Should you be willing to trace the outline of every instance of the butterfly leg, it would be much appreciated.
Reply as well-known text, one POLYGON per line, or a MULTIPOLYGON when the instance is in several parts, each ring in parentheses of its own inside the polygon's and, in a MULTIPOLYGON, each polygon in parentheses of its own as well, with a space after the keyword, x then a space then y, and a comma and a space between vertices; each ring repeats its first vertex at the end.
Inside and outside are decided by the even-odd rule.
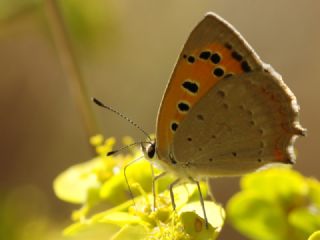
POLYGON ((190 180, 197 185, 198 190, 200 198, 200 202, 202 207, 204 218, 205 220, 207 230, 208 228, 208 221, 205 208, 204 201, 200 186, 199 181, 196 180, 190 177, 189 178, 190 180))
POLYGON ((127 174, 127 168, 134 163, 135 163, 143 158, 145 156, 142 156, 138 158, 134 160, 133 160, 130 162, 125 166, 124 167, 124 171, 123 169, 124 176, 129 192, 129 193, 134 205, 135 205, 134 195, 133 194, 130 186, 128 181, 127 174))
POLYGON ((212 200, 216 202, 215 198, 214 197, 210 187, 210 178, 206 178, 207 187, 208 186, 209 186, 207 195, 208 195, 210 200, 212 200))
POLYGON ((169 185, 169 189, 170 195, 171 200, 173 209, 174 211, 176 208, 176 206, 174 198, 173 187, 180 182, 181 179, 179 178, 177 179, 169 185))
MULTIPOLYGON (((156 207, 156 187, 155 185, 156 181, 167 174, 167 172, 162 172, 162 173, 158 175, 153 177, 152 181, 152 185, 153 201, 153 211, 155 211, 156 207)), ((153 174, 153 171, 152 172, 153 174)))

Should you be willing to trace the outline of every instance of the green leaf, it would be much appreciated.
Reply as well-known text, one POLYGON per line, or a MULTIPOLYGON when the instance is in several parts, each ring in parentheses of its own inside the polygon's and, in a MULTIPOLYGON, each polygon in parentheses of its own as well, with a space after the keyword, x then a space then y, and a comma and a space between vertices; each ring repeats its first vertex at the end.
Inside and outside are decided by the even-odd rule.
MULTIPOLYGON (((105 181, 100 190, 100 194, 101 198, 106 199, 112 203, 120 203, 129 199, 130 197, 127 184, 124 175, 123 168, 121 168, 119 172, 113 176, 107 181, 105 181)), ((126 171, 127 179, 132 191, 134 196, 137 196, 141 194, 138 189, 132 187, 135 183, 139 183, 142 189, 147 192, 151 192, 152 176, 150 162, 144 159, 143 159, 129 166, 126 171)), ((173 176, 168 175, 161 178, 157 181, 158 191, 156 192, 161 192, 167 188, 170 183, 174 180, 173 176)), ((126 163, 124 166, 129 162, 136 158, 132 157, 129 161, 125 161, 126 163)), ((159 170, 155 169, 156 174, 158 174, 159 170)))
POLYGON ((315 205, 317 205, 318 208, 320 208, 320 182, 313 178, 309 178, 311 179, 307 179, 307 181, 309 188, 309 192, 310 198, 315 205))
POLYGON ((128 200, 129 196, 128 192, 128 188, 124 181, 124 176, 118 174, 113 176, 107 181, 105 181, 100 189, 100 196, 102 199, 106 199, 111 203, 115 204, 117 203, 121 203, 127 200, 128 200))
POLYGON ((136 224, 140 222, 141 222, 141 220, 138 216, 134 216, 131 214, 124 212, 110 212, 110 213, 105 215, 99 219, 99 222, 115 224, 115 225, 122 226, 129 224, 136 224))
POLYGON ((241 186, 243 190, 250 189, 250 190, 262 193, 266 197, 274 199, 281 203, 285 205, 293 204, 292 200, 301 201, 303 197, 307 196, 308 192, 308 184, 304 180, 303 176, 296 172, 289 169, 283 168, 274 168, 250 174, 249 174, 242 178, 241 182, 241 186))
POLYGON ((70 237, 75 236, 81 236, 81 239, 108 239, 108 236, 111 236, 115 234, 119 229, 120 228, 115 225, 111 224, 99 223, 93 223, 90 221, 85 221, 81 222, 75 223, 71 225, 63 231, 63 235, 66 236, 70 237))
POLYGON ((266 239, 281 240, 286 239, 286 215, 281 206, 271 199, 266 198, 259 193, 251 192, 242 192, 235 195, 229 202, 227 208, 228 215, 234 227, 242 233, 249 237, 253 239, 259 240, 266 239))
POLYGON ((145 239, 148 233, 147 229, 144 226, 140 225, 126 225, 125 227, 121 228, 121 229, 117 234, 113 236, 111 240, 140 240, 145 239))
POLYGON ((309 240, 320 240, 320 231, 317 231, 313 233, 308 239, 309 240))
POLYGON ((225 213, 222 207, 210 201, 206 201, 204 202, 209 225, 208 229, 206 228, 205 221, 203 215, 203 210, 201 205, 199 201, 193 202, 186 205, 179 210, 181 220, 184 226, 185 231, 193 238, 191 239, 199 240, 216 239, 216 238, 221 230, 224 222, 225 213))
POLYGON ((305 178, 299 173, 289 169, 276 169, 274 168, 247 175, 243 177, 241 183, 242 191, 234 196, 228 203, 227 208, 227 212, 231 222, 236 229, 245 235, 253 239, 261 240, 266 239, 280 240, 284 239, 297 240, 305 240, 311 233, 320 228, 320 210, 319 199, 320 189, 319 182, 314 179, 305 178))
MULTIPOLYGON (((200 200, 199 199, 199 194, 198 189, 196 185, 192 183, 186 183, 188 184, 183 184, 173 188, 174 197, 177 210, 184 206, 187 202, 196 201, 200 200)), ((164 194, 164 196, 171 200, 170 197, 170 193, 169 191, 165 191, 164 194)), ((205 193, 206 193, 207 186, 202 186, 205 193)), ((206 195, 204 194, 203 197, 205 198, 206 195)))
MULTIPOLYGON (((128 181, 129 185, 132 185, 134 183, 139 183, 145 191, 151 191, 151 170, 150 163, 143 159, 127 167, 126 174, 128 181)), ((122 196, 123 194, 127 195, 127 200, 129 196, 127 183, 126 185, 123 169, 118 170, 120 171, 102 185, 100 194, 102 198, 111 199, 118 195, 122 196)), ((134 160, 133 156, 125 162, 125 166, 132 160, 134 160)), ((134 192, 135 194, 139 194, 138 192, 134 192)))
POLYGON ((304 207, 292 210, 289 215, 288 220, 292 227, 293 225, 294 229, 296 229, 297 234, 301 235, 301 239, 305 238, 316 229, 320 229, 320 214, 319 209, 318 209, 314 206, 310 206, 308 207, 304 207))
POLYGON ((206 229, 204 219, 200 218, 195 212, 183 212, 180 217, 184 227, 184 231, 189 235, 191 239, 196 240, 212 240, 216 239, 217 233, 216 233, 214 228, 210 225, 208 229, 206 229))
MULTIPOLYGON (((193 190, 192 193, 189 193, 189 202, 198 201, 199 201, 200 197, 199 192, 196 185, 192 183, 189 184, 191 185, 193 190)), ((206 198, 208 194, 208 190, 209 188, 207 183, 202 181, 198 182, 200 183, 201 192, 204 199, 206 199, 206 198)))
POLYGON ((103 163, 100 158, 96 158, 85 163, 78 164, 69 168, 58 176, 54 181, 53 185, 54 191, 57 197, 58 197, 62 200, 73 203, 78 203, 76 204, 85 203, 88 199, 88 192, 94 189, 99 189, 101 184, 94 172, 95 169, 103 167, 103 163))

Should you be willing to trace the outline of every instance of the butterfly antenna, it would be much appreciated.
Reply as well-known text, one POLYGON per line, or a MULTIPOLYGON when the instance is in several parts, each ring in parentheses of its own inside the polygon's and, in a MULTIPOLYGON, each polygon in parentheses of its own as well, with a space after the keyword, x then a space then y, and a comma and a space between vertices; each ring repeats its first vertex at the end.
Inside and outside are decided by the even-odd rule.
POLYGON ((147 143, 149 142, 142 141, 140 142, 136 142, 125 146, 120 148, 121 149, 114 150, 107 153, 107 156, 110 156, 115 154, 126 149, 139 144, 140 145, 143 143, 147 143))
POLYGON ((116 114, 127 121, 142 132, 150 141, 151 143, 152 141, 152 140, 146 131, 143 130, 139 125, 129 118, 120 112, 116 110, 111 107, 106 105, 97 99, 93 97, 92 100, 93 102, 99 106, 109 110, 110 111, 116 114))

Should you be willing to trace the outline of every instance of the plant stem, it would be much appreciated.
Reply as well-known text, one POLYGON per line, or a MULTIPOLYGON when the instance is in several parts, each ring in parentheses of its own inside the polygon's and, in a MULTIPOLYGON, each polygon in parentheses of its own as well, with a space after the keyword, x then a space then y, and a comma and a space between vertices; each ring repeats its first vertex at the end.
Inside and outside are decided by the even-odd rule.
POLYGON ((73 53, 72 45, 69 40, 67 36, 67 31, 59 7, 57 0, 45 0, 45 7, 47 15, 49 26, 50 26, 56 48, 63 68, 67 78, 71 86, 71 90, 73 98, 82 117, 83 123, 85 127, 88 138, 98 133, 97 123, 94 116, 91 106, 92 105, 90 99, 86 90, 85 84, 81 75, 80 70, 76 62, 76 59, 73 53))

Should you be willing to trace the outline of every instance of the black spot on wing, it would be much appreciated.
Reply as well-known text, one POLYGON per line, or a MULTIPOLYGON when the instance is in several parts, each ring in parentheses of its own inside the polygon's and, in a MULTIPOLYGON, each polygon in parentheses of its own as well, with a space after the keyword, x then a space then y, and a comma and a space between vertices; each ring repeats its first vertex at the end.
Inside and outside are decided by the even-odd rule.
POLYGON ((225 43, 225 47, 230 50, 232 49, 232 45, 229 43, 225 43))
POLYGON ((245 72, 250 72, 251 71, 251 67, 249 65, 247 61, 242 61, 241 66, 242 70, 245 72))
POLYGON ((194 63, 195 61, 195 57, 191 56, 190 55, 187 59, 188 62, 190 63, 194 63))
POLYGON ((188 91, 193 94, 197 93, 199 88, 197 84, 193 82, 187 80, 183 82, 182 87, 188 91))
POLYGON ((178 105, 178 109, 182 112, 187 112, 190 108, 189 104, 184 102, 179 102, 178 105))
POLYGON ((232 51, 231 55, 235 60, 240 61, 243 59, 242 55, 235 51, 232 51))
POLYGON ((213 71, 214 76, 218 77, 222 77, 224 74, 224 70, 220 67, 216 67, 213 71))
POLYGON ((215 64, 218 64, 221 60, 221 56, 217 53, 213 53, 210 58, 211 62, 215 64))
POLYGON ((199 58, 204 60, 208 60, 211 55, 211 52, 209 51, 204 51, 200 53, 199 58))
POLYGON ((171 125, 171 129, 174 131, 176 131, 178 127, 178 124, 175 122, 174 121, 171 125))

